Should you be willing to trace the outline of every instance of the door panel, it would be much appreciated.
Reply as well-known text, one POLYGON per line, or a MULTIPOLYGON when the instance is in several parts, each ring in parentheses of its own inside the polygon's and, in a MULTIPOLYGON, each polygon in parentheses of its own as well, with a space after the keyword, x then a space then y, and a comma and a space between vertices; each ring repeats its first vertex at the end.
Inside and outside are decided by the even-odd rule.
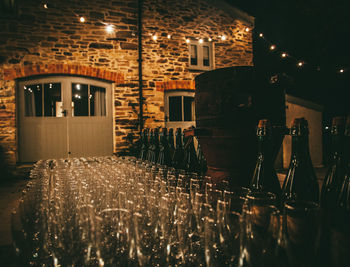
POLYGON ((19 134, 18 142, 19 148, 19 161, 24 162, 33 162, 41 159, 89 156, 111 155, 113 151, 113 129, 111 103, 112 103, 111 84, 93 80, 75 77, 50 77, 48 78, 20 82, 18 92, 19 100, 18 104, 19 134))

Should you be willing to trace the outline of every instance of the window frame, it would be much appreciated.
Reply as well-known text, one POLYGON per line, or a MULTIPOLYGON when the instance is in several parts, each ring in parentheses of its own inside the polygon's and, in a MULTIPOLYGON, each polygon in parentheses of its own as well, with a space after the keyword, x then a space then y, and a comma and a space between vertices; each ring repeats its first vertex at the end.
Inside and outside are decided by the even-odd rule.
POLYGON ((214 44, 215 43, 204 40, 201 44, 198 39, 190 39, 189 43, 188 44, 188 50, 189 54, 188 58, 189 70, 197 70, 206 71, 214 69, 215 65, 214 48, 214 44), (204 54, 203 47, 205 47, 206 45, 209 49, 209 66, 205 66, 203 62, 204 60, 204 54), (195 65, 192 64, 192 58, 191 60, 192 50, 192 46, 196 46, 197 54, 197 64, 195 65))
POLYGON ((194 100, 191 109, 192 115, 193 120, 189 121, 184 121, 185 116, 184 111, 184 97, 191 97, 194 99, 194 95, 195 95, 194 91, 182 90, 178 90, 174 91, 166 91, 164 92, 165 104, 165 123, 190 123, 194 123, 196 118, 195 115, 195 109, 194 100), (169 102, 169 98, 172 97, 179 97, 177 96, 181 96, 181 104, 182 112, 181 116, 182 120, 180 121, 171 121, 169 120, 170 116, 169 112, 170 112, 169 108, 170 108, 169 102))

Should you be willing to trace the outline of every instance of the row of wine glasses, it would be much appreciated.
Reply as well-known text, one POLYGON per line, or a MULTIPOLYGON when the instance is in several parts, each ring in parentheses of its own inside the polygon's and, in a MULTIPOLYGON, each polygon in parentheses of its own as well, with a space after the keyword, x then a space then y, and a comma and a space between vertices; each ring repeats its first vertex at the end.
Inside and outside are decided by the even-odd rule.
POLYGON ((286 203, 284 212, 279 211, 275 194, 264 192, 251 192, 246 188, 229 188, 227 180, 215 184, 210 177, 204 177, 129 157, 114 157, 100 157, 47 160, 37 162, 31 172, 31 180, 23 192, 18 209, 12 213, 12 231, 16 252, 21 265, 38 266, 241 266, 296 266, 308 258, 303 253, 313 255, 310 248, 316 244, 317 227, 309 223, 317 220, 318 206, 313 206, 309 203, 286 203), (311 237, 305 243, 305 236, 311 237))

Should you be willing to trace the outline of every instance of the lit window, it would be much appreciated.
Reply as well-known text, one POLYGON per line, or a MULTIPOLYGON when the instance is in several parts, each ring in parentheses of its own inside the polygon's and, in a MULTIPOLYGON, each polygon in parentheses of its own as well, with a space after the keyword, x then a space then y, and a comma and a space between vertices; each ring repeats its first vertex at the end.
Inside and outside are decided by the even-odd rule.
POLYGON ((192 39, 194 40, 189 40, 189 69, 196 70, 210 70, 214 68, 213 55, 213 43, 211 42, 205 41, 202 39, 198 40, 192 39))

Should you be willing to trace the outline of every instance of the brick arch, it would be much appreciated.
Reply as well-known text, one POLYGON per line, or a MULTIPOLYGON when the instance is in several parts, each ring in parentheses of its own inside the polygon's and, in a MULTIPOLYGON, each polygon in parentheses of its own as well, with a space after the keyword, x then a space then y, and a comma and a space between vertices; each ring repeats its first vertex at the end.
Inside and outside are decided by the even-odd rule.
POLYGON ((156 90, 159 91, 181 90, 195 90, 195 81, 189 80, 170 80, 172 81, 156 82, 156 90))
POLYGON ((59 74, 78 75, 97 78, 114 82, 120 84, 124 82, 124 77, 123 73, 109 71, 105 69, 87 66, 80 65, 66 64, 45 64, 41 65, 32 65, 24 66, 9 68, 4 69, 4 80, 12 80, 25 77, 38 75, 49 74, 59 74))

